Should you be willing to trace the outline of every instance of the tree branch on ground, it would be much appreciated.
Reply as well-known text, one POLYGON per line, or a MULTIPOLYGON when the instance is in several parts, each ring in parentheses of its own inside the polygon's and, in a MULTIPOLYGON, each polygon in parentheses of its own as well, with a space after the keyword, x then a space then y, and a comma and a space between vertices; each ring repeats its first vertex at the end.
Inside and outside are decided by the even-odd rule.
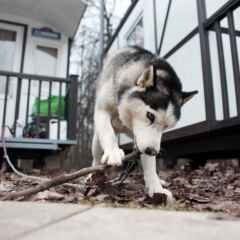
MULTIPOLYGON (((12 200, 22 198, 26 198, 32 195, 37 193, 59 185, 61 185, 74 180, 80 177, 85 176, 91 173, 101 172, 105 170, 108 166, 104 165, 97 165, 99 166, 95 166, 81 169, 72 173, 66 174, 61 175, 52 179, 44 181, 35 187, 29 188, 29 189, 17 192, 10 193, 0 199, 2 201, 12 200)), ((131 153, 127 155, 126 155, 123 161, 130 161, 137 158, 139 155, 139 151, 135 151, 131 153)))

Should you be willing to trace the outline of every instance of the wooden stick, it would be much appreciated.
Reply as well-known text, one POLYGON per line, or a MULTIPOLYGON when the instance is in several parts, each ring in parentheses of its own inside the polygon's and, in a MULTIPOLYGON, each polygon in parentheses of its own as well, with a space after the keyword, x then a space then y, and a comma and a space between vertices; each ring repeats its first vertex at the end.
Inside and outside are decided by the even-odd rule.
MULTIPOLYGON (((52 179, 44 181, 35 187, 29 188, 31 189, 24 190, 17 192, 13 192, 1 198, 0 200, 3 201, 16 199, 22 197, 26 198, 41 191, 43 191, 52 187, 57 186, 76 179, 83 176, 93 173, 104 171, 107 167, 106 165, 97 165, 99 166, 88 167, 69 174, 64 174, 52 179)), ((127 155, 126 155, 123 161, 128 161, 133 159, 139 156, 139 151, 135 151, 131 153, 127 155)))

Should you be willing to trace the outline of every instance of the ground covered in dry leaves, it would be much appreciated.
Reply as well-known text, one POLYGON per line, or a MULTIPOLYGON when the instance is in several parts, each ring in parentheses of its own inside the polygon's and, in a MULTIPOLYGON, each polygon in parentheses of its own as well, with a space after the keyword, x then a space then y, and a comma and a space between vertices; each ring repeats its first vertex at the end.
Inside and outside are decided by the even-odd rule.
MULTIPOLYGON (((190 210, 223 212, 235 217, 240 217, 240 168, 235 163, 224 161, 208 161, 205 166, 193 170, 187 167, 183 167, 176 169, 161 171, 159 173, 162 179, 166 180, 168 184, 167 188, 173 192, 176 202, 173 208, 176 210, 190 210)), ((19 199, 20 202, 22 200, 48 202, 75 203, 86 203, 97 204, 102 203, 116 207, 120 206, 142 208, 140 207, 153 208, 162 207, 156 199, 151 199, 146 196, 144 189, 144 185, 142 173, 139 169, 135 169, 128 177, 125 181, 121 183, 116 181, 118 172, 113 176, 109 177, 109 172, 104 175, 95 176, 93 181, 87 184, 85 182, 85 178, 81 178, 74 182, 73 186, 60 186, 38 193, 27 199, 19 199)), ((5 195, 10 192, 15 191, 19 191, 37 185, 39 181, 29 180, 19 177, 12 173, 6 173, 1 177, 0 188, 0 197, 5 195)), ((51 178, 62 173, 58 171, 50 172, 35 170, 31 174, 38 176, 51 178)))

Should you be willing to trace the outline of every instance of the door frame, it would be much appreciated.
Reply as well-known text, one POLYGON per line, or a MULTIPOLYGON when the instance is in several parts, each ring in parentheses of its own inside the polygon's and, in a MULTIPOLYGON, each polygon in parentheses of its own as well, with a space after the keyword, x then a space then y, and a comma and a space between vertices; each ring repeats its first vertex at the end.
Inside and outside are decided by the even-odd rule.
MULTIPOLYGON (((16 53, 13 66, 12 72, 22 73, 24 65, 25 54, 27 33, 27 25, 13 22, 8 21, 0 19, 0 28, 12 31, 14 31, 17 33, 16 40, 16 53)), ((4 95, 5 94, 0 94, 0 99, 3 99, 4 95)))

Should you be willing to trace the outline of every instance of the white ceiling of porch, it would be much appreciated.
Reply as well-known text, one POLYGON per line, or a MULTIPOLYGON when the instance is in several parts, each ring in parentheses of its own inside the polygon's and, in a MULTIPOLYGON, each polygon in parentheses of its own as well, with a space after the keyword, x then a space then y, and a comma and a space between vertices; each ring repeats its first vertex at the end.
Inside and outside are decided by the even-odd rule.
POLYGON ((28 18, 34 19, 50 25, 56 28, 56 30, 65 33, 69 37, 73 36, 77 28, 81 18, 84 12, 86 5, 81 2, 81 0, 0 0, 0 13, 11 14, 28 18))

